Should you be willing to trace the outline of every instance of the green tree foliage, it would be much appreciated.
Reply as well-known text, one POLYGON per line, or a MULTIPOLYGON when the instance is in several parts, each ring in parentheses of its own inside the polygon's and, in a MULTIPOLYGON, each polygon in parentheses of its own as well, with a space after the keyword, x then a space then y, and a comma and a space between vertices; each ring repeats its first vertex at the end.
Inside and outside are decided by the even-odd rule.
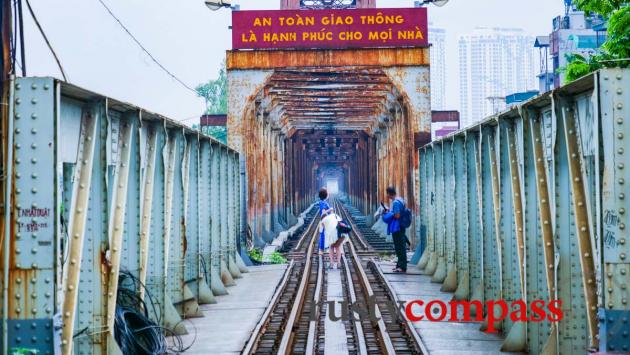
POLYGON ((575 3, 580 10, 599 14, 607 21, 607 40, 603 43, 601 53, 587 58, 583 56, 575 54, 566 55, 569 63, 563 70, 565 77, 566 82, 570 82, 590 73, 603 67, 630 67, 630 2, 627 0, 576 0, 575 3))
POLYGON ((624 5, 628 3, 628 0, 574 0, 574 4, 578 7, 577 8, 583 11, 595 13, 602 15, 605 18, 609 18, 612 13, 619 9, 624 5))
MULTIPOLYGON (((626 6, 616 11, 610 16, 608 24, 608 40, 603 44, 603 48, 612 55, 618 57, 618 59, 628 59, 630 56, 630 6, 626 6)), ((628 65, 628 61, 626 60, 625 64, 628 65)))
POLYGON ((221 65, 217 79, 210 79, 207 83, 198 85, 195 89, 198 96, 204 98, 206 105, 206 114, 227 114, 227 87, 226 64, 225 59, 221 65))
MULTIPOLYGON (((206 107, 206 114, 226 114, 228 109, 227 100, 227 87, 226 64, 225 59, 221 65, 219 72, 218 78, 209 80, 208 82, 199 85, 195 88, 198 96, 204 98, 206 107)), ((227 129, 223 126, 207 126, 202 128, 202 132, 211 136, 224 143, 227 143, 227 129)))

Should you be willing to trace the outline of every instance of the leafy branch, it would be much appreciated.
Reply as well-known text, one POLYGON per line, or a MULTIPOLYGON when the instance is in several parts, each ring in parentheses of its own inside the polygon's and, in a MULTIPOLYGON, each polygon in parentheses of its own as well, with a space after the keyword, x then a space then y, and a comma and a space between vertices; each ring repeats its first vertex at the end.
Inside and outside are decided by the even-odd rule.
POLYGON ((211 79, 206 83, 198 85, 195 89, 198 96, 204 98, 206 106, 206 114, 223 114, 227 113, 227 85, 226 64, 225 59, 221 65, 217 79, 211 79))
POLYGON ((599 69, 606 67, 630 67, 630 8, 628 0, 576 0, 576 4, 577 8, 588 13, 596 13, 601 15, 607 22, 607 40, 602 44, 601 53, 587 57, 576 54, 567 54, 568 64, 559 70, 565 73, 565 81, 570 82, 599 69))
MULTIPOLYGON (((219 72, 218 78, 209 80, 206 83, 198 85, 195 89, 198 96, 204 98, 206 107, 205 114, 226 114, 228 109, 227 98, 227 85, 226 64, 225 59, 221 65, 219 72)), ((226 144, 227 142, 227 130, 225 126, 207 126, 202 129, 203 133, 207 134, 226 144)))

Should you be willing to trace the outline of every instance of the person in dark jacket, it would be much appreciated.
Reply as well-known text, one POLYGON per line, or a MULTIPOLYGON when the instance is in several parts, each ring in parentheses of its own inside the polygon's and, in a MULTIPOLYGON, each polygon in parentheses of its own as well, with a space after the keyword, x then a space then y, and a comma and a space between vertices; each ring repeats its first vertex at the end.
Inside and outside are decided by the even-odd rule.
POLYGON ((397 196, 395 188, 390 186, 386 190, 388 198, 391 202, 391 210, 385 209, 382 219, 387 225, 387 234, 392 236, 397 257, 397 264, 393 271, 401 273, 406 273, 407 267, 407 241, 405 233, 405 229, 400 226, 399 220, 405 208, 405 204, 403 200, 397 196))

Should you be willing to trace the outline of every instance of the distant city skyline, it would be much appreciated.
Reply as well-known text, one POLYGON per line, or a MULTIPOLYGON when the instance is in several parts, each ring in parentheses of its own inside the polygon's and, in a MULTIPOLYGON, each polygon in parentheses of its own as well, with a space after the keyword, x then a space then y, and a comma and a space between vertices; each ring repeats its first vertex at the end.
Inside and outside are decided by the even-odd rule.
POLYGON ((538 89, 537 75, 539 70, 537 55, 534 45, 535 37, 528 34, 521 28, 494 28, 478 27, 468 34, 459 35, 459 66, 460 110, 462 127, 468 126, 505 108, 504 97, 510 94, 538 89))
POLYGON ((431 104, 432 110, 443 110, 447 109, 446 102, 446 33, 445 29, 436 26, 432 23, 429 23, 429 41, 431 45, 430 52, 430 66, 431 104))

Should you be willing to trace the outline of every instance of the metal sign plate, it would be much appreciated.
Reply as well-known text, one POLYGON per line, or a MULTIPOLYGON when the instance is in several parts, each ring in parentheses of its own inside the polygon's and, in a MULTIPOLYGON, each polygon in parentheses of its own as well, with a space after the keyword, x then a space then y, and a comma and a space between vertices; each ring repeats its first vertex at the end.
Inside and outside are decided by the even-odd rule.
POLYGON ((232 39, 233 49, 270 49, 293 48, 307 49, 322 48, 330 49, 335 48, 401 47, 428 47, 427 12, 426 8, 405 8, 387 9, 358 9, 346 10, 342 9, 312 10, 307 11, 297 10, 235 11, 232 14, 232 39))

